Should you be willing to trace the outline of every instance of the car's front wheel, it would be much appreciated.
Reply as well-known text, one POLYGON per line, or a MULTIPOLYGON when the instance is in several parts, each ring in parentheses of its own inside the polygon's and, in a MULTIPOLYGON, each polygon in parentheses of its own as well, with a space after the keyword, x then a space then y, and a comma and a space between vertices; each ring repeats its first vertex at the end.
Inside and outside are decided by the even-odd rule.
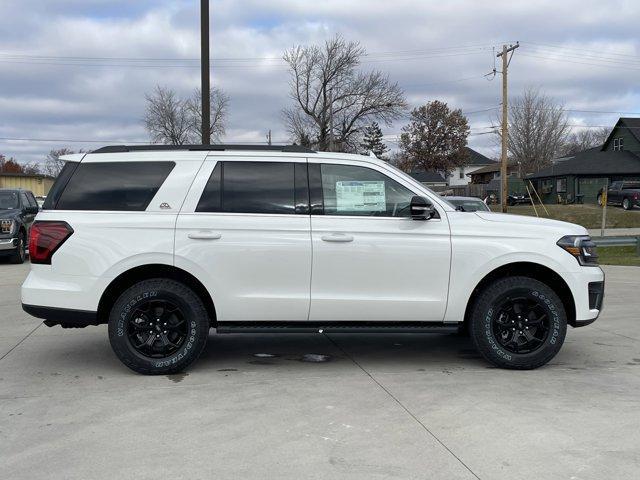
POLYGON ((14 264, 21 264, 25 262, 26 256, 26 234, 20 231, 18 239, 18 244, 16 248, 10 257, 10 262, 14 264))
POLYGON ((110 343, 117 356, 126 366, 139 373, 152 375, 176 373, 186 368, 199 357, 206 345, 210 325, 207 312, 201 300, 191 289, 179 282, 168 279, 152 279, 137 283, 122 293, 111 309, 108 325, 110 343))
POLYGON ((472 312, 470 330, 473 343, 479 352, 484 358, 498 367, 514 369, 531 369, 539 367, 550 361, 558 352, 563 344, 567 328, 567 319, 564 305, 556 293, 544 283, 528 277, 515 276, 500 279, 487 286, 478 296, 472 312))

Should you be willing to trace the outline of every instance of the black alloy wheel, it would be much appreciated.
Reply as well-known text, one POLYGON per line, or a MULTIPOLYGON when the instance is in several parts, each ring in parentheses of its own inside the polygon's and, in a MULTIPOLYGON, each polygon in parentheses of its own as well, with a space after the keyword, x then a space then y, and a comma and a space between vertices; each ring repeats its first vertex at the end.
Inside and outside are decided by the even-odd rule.
POLYGON ((170 356, 183 345, 188 334, 188 328, 184 313, 178 305, 168 300, 159 299, 147 301, 132 309, 127 320, 127 337, 132 348, 142 355, 151 358, 164 358, 170 356))
POLYGON ((500 345, 509 352, 519 354, 532 353, 541 347, 546 340, 550 330, 550 318, 546 313, 544 307, 539 300, 534 300, 526 296, 513 296, 509 295, 497 302, 497 313, 493 318, 492 328, 494 336, 500 345))

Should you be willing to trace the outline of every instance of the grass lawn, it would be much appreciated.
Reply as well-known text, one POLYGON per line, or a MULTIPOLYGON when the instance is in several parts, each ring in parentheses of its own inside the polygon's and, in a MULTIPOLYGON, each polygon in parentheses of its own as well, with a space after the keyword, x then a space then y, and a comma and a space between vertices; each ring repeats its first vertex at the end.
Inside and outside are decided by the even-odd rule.
MULTIPOLYGON (((549 218, 564 221, 581 225, 587 228, 601 228, 602 210, 599 206, 587 204, 583 205, 545 205, 549 212, 549 216, 538 203, 536 208, 540 217, 549 218)), ((606 228, 640 228, 640 209, 636 207, 633 211, 625 211, 620 207, 608 206, 606 214, 606 228)), ((536 215, 531 205, 516 205, 518 206, 508 207, 508 213, 532 216, 536 215)), ((500 205, 492 205, 491 210, 500 212, 500 205)))
POLYGON ((598 247, 599 264, 604 265, 613 265, 636 266, 640 266, 640 256, 636 255, 636 246, 623 246, 619 247, 598 247))

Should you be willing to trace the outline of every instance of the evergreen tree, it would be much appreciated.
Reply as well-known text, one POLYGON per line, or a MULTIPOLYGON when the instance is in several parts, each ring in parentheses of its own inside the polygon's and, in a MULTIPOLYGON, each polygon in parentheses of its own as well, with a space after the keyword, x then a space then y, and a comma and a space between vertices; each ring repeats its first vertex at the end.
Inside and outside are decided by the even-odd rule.
POLYGON ((380 159, 388 150, 387 146, 383 142, 383 135, 380 127, 377 122, 374 122, 365 128, 363 141, 361 145, 364 153, 373 152, 380 159))

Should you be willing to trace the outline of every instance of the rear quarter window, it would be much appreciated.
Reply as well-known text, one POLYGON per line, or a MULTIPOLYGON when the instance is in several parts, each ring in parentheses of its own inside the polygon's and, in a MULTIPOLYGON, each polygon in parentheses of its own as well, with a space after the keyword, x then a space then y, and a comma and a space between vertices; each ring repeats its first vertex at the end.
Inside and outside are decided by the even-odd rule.
POLYGON ((105 162, 103 163, 83 163, 79 164, 66 184, 55 205, 55 209, 60 210, 128 211, 144 211, 175 166, 175 162, 105 162))

